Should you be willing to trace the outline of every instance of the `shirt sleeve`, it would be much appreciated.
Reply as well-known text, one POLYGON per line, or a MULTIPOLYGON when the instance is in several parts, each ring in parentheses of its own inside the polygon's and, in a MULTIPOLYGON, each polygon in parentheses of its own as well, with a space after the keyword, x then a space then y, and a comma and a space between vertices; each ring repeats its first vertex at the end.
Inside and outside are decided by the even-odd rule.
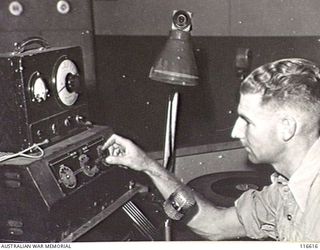
POLYGON ((273 183, 269 186, 265 187, 261 191, 253 190, 249 190, 243 193, 235 202, 236 211, 240 222, 244 227, 248 237, 258 239, 270 237, 275 239, 277 238, 276 223, 276 212, 278 204, 279 198, 279 193, 277 189, 277 185, 273 183))

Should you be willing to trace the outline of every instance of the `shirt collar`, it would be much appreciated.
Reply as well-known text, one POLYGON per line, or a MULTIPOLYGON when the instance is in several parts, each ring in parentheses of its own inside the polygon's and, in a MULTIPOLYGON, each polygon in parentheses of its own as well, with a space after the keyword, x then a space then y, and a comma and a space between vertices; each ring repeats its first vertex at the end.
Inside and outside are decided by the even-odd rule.
POLYGON ((290 179, 288 183, 289 188, 301 210, 305 211, 306 204, 311 186, 316 176, 320 170, 320 137, 312 146, 307 153, 300 166, 293 174, 290 179))

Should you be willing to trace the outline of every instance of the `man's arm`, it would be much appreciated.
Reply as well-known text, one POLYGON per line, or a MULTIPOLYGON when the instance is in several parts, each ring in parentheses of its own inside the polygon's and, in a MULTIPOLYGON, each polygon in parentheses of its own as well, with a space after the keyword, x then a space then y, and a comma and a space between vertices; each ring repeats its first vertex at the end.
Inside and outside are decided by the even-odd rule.
MULTIPOLYGON (((240 237, 244 237, 246 235, 243 227, 238 218, 235 207, 227 208, 220 208, 216 207, 210 202, 203 198, 199 194, 195 194, 195 198, 199 209, 193 218, 187 224, 192 230, 203 237, 211 240, 228 239, 240 237)), ((166 199, 180 186, 185 184, 181 183, 173 174, 169 172, 157 163, 153 161, 149 163, 149 167, 144 171, 152 180, 165 199, 166 199)))
MULTIPOLYGON (((110 156, 106 158, 107 163, 125 166, 137 171, 141 171, 147 174, 152 180, 154 184, 163 196, 166 199, 180 187, 185 185, 176 178, 173 174, 169 172, 155 161, 151 159, 139 148, 133 143, 131 141, 116 135, 114 135, 104 144, 103 149, 109 149, 110 156)), ((245 231, 237 216, 235 208, 218 208, 208 201, 204 199, 198 194, 194 194, 198 209, 197 213, 190 220, 187 224, 194 232, 204 237, 212 240, 227 239, 245 236, 245 231)))

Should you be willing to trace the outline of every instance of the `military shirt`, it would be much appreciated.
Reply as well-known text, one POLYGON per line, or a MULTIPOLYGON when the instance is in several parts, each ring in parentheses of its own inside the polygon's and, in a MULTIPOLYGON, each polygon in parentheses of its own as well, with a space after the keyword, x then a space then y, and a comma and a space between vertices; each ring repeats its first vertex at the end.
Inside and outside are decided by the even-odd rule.
POLYGON ((289 180, 277 173, 271 174, 271 185, 264 187, 261 191, 253 190, 249 190, 241 195, 235 202, 236 211, 240 222, 244 227, 248 237, 259 239, 269 237, 281 241, 297 241, 320 242, 320 139, 315 142, 298 168, 293 174, 289 180))

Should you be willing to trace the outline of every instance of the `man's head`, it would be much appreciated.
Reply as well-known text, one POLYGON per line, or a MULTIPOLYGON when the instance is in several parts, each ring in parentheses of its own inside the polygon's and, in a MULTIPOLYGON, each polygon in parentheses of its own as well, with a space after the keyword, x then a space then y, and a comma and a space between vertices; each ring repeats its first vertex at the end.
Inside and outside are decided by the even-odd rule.
POLYGON ((295 58, 290 59, 284 59, 269 63, 262 66, 253 71, 241 84, 240 93, 245 94, 251 93, 252 94, 260 94, 262 98, 261 105, 272 105, 273 108, 279 108, 290 107, 304 112, 308 112, 312 113, 316 116, 320 116, 320 70, 313 62, 303 59, 295 58))
POLYGON ((238 108, 239 117, 232 132, 233 138, 239 138, 249 153, 250 160, 257 163, 264 162, 272 164, 278 160, 285 154, 289 144, 291 145, 298 138, 318 135, 319 130, 320 112, 320 69, 313 63, 304 59, 293 58, 291 59, 284 59, 266 64, 254 70, 242 83, 240 89, 240 102, 238 108))

